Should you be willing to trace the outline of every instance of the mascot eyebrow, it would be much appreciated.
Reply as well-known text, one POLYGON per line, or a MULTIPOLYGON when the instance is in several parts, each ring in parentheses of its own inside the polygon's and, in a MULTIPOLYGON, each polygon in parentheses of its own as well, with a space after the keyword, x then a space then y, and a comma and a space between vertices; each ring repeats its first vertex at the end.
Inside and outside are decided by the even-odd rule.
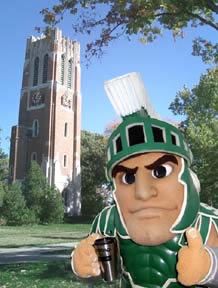
POLYGON ((172 155, 167 154, 157 159, 157 160, 150 164, 145 166, 145 168, 150 169, 148 170, 152 170, 161 165, 167 162, 172 162, 176 164, 177 166, 178 164, 178 162, 176 157, 172 155))
MULTIPOLYGON (((161 165, 167 162, 172 162, 178 165, 178 162, 175 156, 167 154, 166 154, 161 157, 157 159, 157 160, 150 164, 145 166, 146 169, 152 170, 161 165)), ((113 179, 115 177, 117 173, 121 172, 135 174, 137 171, 138 167, 132 168, 126 167, 122 165, 118 165, 113 169, 112 174, 113 179)))

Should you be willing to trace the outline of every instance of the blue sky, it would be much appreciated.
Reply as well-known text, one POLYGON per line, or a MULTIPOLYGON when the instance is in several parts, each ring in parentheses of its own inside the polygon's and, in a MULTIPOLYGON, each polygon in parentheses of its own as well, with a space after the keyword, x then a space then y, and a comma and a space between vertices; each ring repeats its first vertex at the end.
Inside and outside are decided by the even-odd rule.
MULTIPOLYGON (((200 58, 191 56, 192 44, 192 38, 199 36, 204 36, 208 39, 215 39, 215 32, 209 28, 202 28, 195 31, 190 29, 186 30, 184 39, 179 39, 175 41, 170 33, 166 33, 152 44, 146 45, 141 44, 136 38, 131 41, 123 39, 116 42, 110 45, 105 54, 101 59, 93 59, 92 63, 87 69, 84 60, 84 47, 87 40, 85 36, 76 35, 72 34, 70 19, 69 17, 59 26, 63 31, 64 35, 81 42, 82 94, 82 129, 94 132, 103 133, 107 124, 117 118, 115 113, 106 96, 103 86, 104 81, 130 72, 140 72, 144 80, 145 86, 150 98, 158 113, 164 118, 173 119, 177 119, 168 109, 169 105, 173 100, 177 92, 185 85, 191 87, 198 83, 200 75, 206 71, 207 67, 200 58)), ((0 135, 2 141, 1 146, 6 153, 8 153, 10 144, 9 139, 11 126, 16 125, 18 120, 19 101, 21 86, 23 65, 26 42, 27 37, 38 34, 34 31, 34 26, 42 26, 42 18, 39 12, 42 8, 49 7, 56 1, 53 0, 15 0, 11 1, 2 1, 1 5, 0 30, 1 34, 0 57, 0 89, 1 93, 0 110, 0 127, 2 131, 0 135)))

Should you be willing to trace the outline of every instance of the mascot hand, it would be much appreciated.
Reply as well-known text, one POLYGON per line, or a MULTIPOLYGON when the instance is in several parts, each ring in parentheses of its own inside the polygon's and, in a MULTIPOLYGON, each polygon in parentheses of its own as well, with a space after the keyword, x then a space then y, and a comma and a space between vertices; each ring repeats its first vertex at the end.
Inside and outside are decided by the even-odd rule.
POLYGON ((96 276, 100 275, 100 267, 96 253, 94 248, 93 245, 96 239, 100 238, 100 235, 96 234, 91 234, 89 237, 81 241, 75 249, 72 254, 72 260, 71 264, 74 269, 74 270, 78 276, 85 278, 92 276, 96 276))
POLYGON ((211 265, 211 261, 210 256, 208 252, 205 248, 203 244, 201 236, 198 230, 194 228, 190 228, 186 233, 187 241, 187 246, 182 247, 179 252, 178 255, 177 272, 178 270, 178 281, 186 286, 191 286, 200 283, 205 277, 208 273, 211 265))

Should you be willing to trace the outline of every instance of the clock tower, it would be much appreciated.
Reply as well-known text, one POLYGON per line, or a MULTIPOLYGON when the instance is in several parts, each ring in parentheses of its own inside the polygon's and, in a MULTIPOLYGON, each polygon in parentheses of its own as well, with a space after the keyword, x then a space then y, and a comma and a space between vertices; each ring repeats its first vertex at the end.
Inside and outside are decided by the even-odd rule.
POLYGON ((10 158, 10 181, 22 181, 25 177, 30 161, 35 159, 41 167, 50 185, 55 185, 63 195, 64 199, 66 212, 71 215, 80 215, 80 136, 81 121, 80 66, 80 47, 79 43, 63 36, 59 29, 54 29, 49 36, 31 37, 27 39, 20 103, 18 125, 12 127, 11 137, 10 158))

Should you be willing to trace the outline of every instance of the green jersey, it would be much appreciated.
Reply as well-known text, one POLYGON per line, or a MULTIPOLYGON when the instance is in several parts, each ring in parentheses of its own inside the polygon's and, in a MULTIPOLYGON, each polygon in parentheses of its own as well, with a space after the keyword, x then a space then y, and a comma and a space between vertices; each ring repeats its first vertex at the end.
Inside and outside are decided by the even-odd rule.
MULTIPOLYGON (((172 240, 157 246, 148 246, 140 245, 131 240, 120 216, 116 205, 105 207, 94 221, 91 229, 91 233, 98 233, 107 236, 117 237, 120 249, 122 272, 121 287, 125 288, 132 287, 138 288, 142 287, 151 288, 167 288, 165 287, 173 288, 186 287, 177 282, 177 273, 176 268, 177 258, 177 254, 181 247, 186 244, 186 241, 184 233, 177 234, 172 240)), ((201 234, 204 243, 206 243, 209 236, 212 225, 213 224, 218 232, 218 211, 215 209, 205 204, 201 203, 199 212, 192 226, 197 226, 201 234)))

